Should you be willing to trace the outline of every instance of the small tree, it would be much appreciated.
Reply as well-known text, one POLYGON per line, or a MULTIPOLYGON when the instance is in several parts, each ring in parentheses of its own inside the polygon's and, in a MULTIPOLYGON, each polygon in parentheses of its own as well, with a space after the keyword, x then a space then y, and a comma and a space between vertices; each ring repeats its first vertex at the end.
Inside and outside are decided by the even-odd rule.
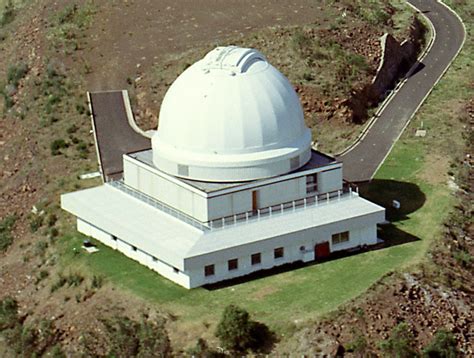
POLYGON ((439 329, 436 333, 431 342, 424 348, 423 353, 423 357, 430 358, 457 358, 458 354, 456 346, 456 340, 454 334, 445 329, 439 329))
POLYGON ((403 358, 408 358, 417 357, 417 353, 413 347, 413 343, 414 337, 412 333, 408 324, 403 322, 393 328, 390 336, 387 340, 380 342, 380 347, 385 354, 390 357, 403 358))
POLYGON ((252 327, 249 314, 248 312, 234 305, 229 305, 224 310, 222 318, 217 327, 215 335, 220 341, 223 347, 235 351, 244 352, 256 343, 253 341, 251 329, 252 327))
POLYGON ((217 327, 215 335, 219 338, 221 343, 224 348, 237 352, 245 352, 250 349, 256 352, 260 351, 265 347, 271 346, 274 343, 275 339, 274 333, 270 331, 265 324, 251 320, 248 312, 234 305, 230 305, 225 308, 222 318, 217 327))

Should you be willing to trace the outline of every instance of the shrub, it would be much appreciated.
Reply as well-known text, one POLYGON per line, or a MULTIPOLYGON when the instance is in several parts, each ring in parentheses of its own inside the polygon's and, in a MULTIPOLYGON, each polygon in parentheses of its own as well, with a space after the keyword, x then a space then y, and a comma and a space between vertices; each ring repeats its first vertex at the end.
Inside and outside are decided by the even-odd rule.
POLYGON ((41 215, 32 215, 30 218, 30 231, 33 233, 39 230, 43 224, 43 216, 41 215))
POLYGON ((19 321, 18 314, 18 305, 16 300, 10 297, 7 297, 0 301, 0 332, 6 329, 14 327, 19 321))
POLYGON ((2 27, 10 23, 14 20, 15 16, 15 8, 12 0, 8 0, 4 7, 4 8, 1 15, 0 16, 0 27, 2 27))
POLYGON ((273 344, 275 338, 273 333, 269 330, 267 326, 261 323, 250 320, 250 316, 248 312, 234 305, 230 305, 225 308, 222 318, 217 327, 215 335, 218 337, 223 347, 236 352, 245 352, 250 349, 254 351, 258 351, 268 344, 273 344))
POLYGON ((57 139, 53 141, 50 146, 52 156, 53 155, 57 155, 61 153, 61 151, 60 150, 68 147, 68 144, 62 139, 57 139))
POLYGON ((187 351, 188 355, 198 358, 223 358, 227 356, 223 353, 218 352, 210 348, 205 340, 201 338, 199 338, 196 344, 196 346, 192 348, 187 351))
POLYGON ((423 357, 432 358, 454 358, 458 357, 458 354, 456 346, 456 340, 454 334, 445 329, 439 329, 436 333, 432 340, 423 350, 423 357))
POLYGON ((91 287, 97 289, 101 288, 103 284, 103 280, 104 280, 102 276, 93 275, 91 282, 91 287))
POLYGON ((164 327, 164 322, 159 320, 151 320, 144 316, 140 322, 135 321, 125 316, 117 316, 106 320, 102 320, 109 343, 109 349, 108 356, 123 357, 169 357, 172 353, 170 341, 167 333, 164 327))
POLYGON ((381 342, 380 345, 381 350, 389 356, 391 357, 404 358, 409 358, 418 356, 413 346, 414 337, 410 330, 409 324, 402 322, 393 328, 390 337, 386 340, 381 342))
POLYGON ((11 215, 6 217, 0 221, 0 253, 6 251, 7 248, 11 245, 13 241, 13 236, 12 238, 11 232, 15 224, 16 220, 17 219, 15 215, 11 215))
POLYGON ((356 353, 361 354, 365 353, 368 347, 367 341, 364 335, 363 335, 359 332, 353 340, 346 345, 344 347, 347 352, 352 352, 356 353))
POLYGON ((19 81, 25 76, 28 71, 28 65, 25 63, 21 62, 18 64, 11 65, 8 67, 7 74, 7 82, 15 87, 19 86, 19 81))
POLYGON ((464 250, 456 250, 453 254, 454 259, 456 260, 458 264, 465 268, 469 268, 473 260, 472 256, 466 251, 464 250))

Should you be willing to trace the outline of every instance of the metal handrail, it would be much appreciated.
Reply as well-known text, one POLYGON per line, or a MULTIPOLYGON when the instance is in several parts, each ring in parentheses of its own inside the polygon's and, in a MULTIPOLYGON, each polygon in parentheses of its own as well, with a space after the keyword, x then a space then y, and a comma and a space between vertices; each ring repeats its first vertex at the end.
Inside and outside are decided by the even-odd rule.
POLYGON ((114 181, 108 182, 108 184, 138 199, 176 218, 201 230, 205 231, 210 229, 210 228, 198 220, 180 211, 169 206, 154 198, 127 185, 121 180, 116 180, 114 181))
POLYGON ((106 183, 170 215, 203 231, 215 230, 219 230, 268 218, 283 214, 286 212, 294 212, 322 205, 326 205, 333 201, 337 201, 359 195, 357 186, 354 191, 350 185, 348 190, 339 190, 322 194, 318 194, 295 200, 258 209, 255 211, 250 211, 216 219, 211 220, 206 224, 166 204, 125 184, 122 180, 117 180, 106 183))
POLYGON ((354 191, 350 186, 347 191, 339 190, 322 194, 318 194, 300 199, 278 204, 263 208, 258 209, 255 211, 250 211, 216 219, 209 221, 209 228, 212 230, 227 228, 260 220, 283 214, 286 212, 294 212, 317 206, 330 204, 330 202, 337 201, 353 197, 354 196, 358 196, 358 188, 354 191))

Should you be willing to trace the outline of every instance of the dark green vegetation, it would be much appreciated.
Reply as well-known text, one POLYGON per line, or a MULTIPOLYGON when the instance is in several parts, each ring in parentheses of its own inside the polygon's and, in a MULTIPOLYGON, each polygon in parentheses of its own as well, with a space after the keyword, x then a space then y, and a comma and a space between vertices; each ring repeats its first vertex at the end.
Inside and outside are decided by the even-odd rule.
POLYGON ((456 346, 456 339, 452 333, 445 329, 439 329, 436 333, 433 339, 428 346, 423 349, 423 356, 429 358, 455 358, 459 356, 456 346))
POLYGON ((380 347, 386 356, 392 357, 403 358, 411 358, 417 356, 414 346, 414 336, 409 327, 406 323, 402 322, 395 327, 392 331, 390 337, 386 340, 380 343, 380 347))
POLYGON ((17 65, 10 65, 7 72, 6 84, 1 85, 1 93, 4 99, 4 108, 8 109, 14 106, 14 97, 18 90, 18 85, 19 87, 20 82, 28 72, 28 65, 24 63, 21 63, 17 65))
POLYGON ((13 238, 11 232, 15 224, 16 220, 16 216, 14 215, 10 215, 0 221, 0 253, 6 251, 8 247, 12 244, 13 240, 13 238))
POLYGON ((274 334, 264 324, 251 320, 248 312, 234 305, 230 305, 225 308, 221 319, 217 326, 215 334, 220 341, 222 346, 227 349, 234 352, 244 353, 249 350, 256 352, 261 352, 265 346, 269 352, 275 339, 274 334))
POLYGON ((89 25, 95 12, 95 10, 92 1, 88 1, 81 6, 76 3, 67 5, 59 12, 53 16, 51 29, 48 35, 51 42, 56 50, 62 50, 65 54, 69 54, 80 49, 81 41, 84 35, 84 31, 89 25))
POLYGON ((0 335, 7 343, 16 356, 28 358, 31 357, 40 357, 49 353, 52 357, 62 357, 64 356, 59 345, 59 332, 55 330, 51 321, 45 320, 34 321, 27 324, 25 322, 26 316, 20 316, 18 312, 18 304, 12 297, 7 297, 0 301, 0 335))
POLYGON ((145 316, 141 317, 140 321, 135 321, 125 316, 116 316, 102 321, 106 332, 109 344, 109 349, 107 355, 111 357, 138 357, 142 358, 163 357, 167 357, 171 356, 172 352, 170 341, 162 320, 152 319, 145 316))

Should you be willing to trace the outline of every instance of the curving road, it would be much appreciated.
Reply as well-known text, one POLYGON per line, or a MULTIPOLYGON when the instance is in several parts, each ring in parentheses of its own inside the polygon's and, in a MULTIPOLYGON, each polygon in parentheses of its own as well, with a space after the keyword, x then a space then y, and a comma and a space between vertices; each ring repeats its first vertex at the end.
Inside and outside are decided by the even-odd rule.
POLYGON ((462 47, 465 36, 464 26, 458 17, 451 10, 441 3, 435 0, 406 0, 428 18, 436 32, 431 48, 421 61, 424 66, 420 66, 420 70, 411 75, 386 105, 364 137, 350 150, 337 158, 344 163, 344 179, 353 182, 358 182, 370 180, 388 155, 408 123, 447 69, 462 47))

